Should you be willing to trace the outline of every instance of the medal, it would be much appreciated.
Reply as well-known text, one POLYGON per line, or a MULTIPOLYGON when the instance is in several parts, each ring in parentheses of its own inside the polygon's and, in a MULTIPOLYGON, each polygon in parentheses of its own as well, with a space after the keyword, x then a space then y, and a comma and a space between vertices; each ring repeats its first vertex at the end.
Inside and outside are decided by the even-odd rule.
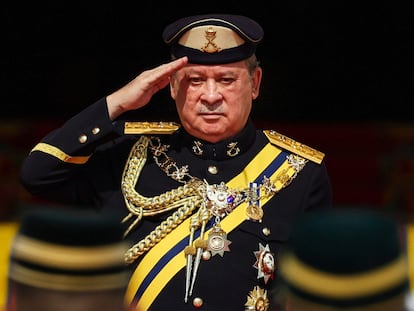
POLYGON ((269 307, 270 303, 269 299, 267 296, 267 291, 263 289, 258 286, 255 286, 253 290, 249 292, 249 293, 247 297, 247 301, 245 304, 245 311, 267 311, 269 307))
POLYGON ((265 248, 260 242, 259 245, 259 251, 255 251, 254 253, 256 257, 256 261, 254 265, 255 268, 258 269, 258 273, 257 278, 263 278, 265 283, 266 285, 268 281, 268 280, 274 278, 275 265, 275 261, 274 254, 271 252, 268 244, 267 243, 265 248))
POLYGON ((252 204, 253 205, 249 205, 246 209, 246 213, 249 219, 252 220, 261 222, 263 215, 263 210, 260 206, 252 204))
POLYGON ((257 221, 261 222, 261 221, 263 217, 263 210, 261 206, 260 205, 260 188, 257 183, 250 183, 249 190, 248 200, 249 204, 246 210, 247 215, 250 220, 257 221))
POLYGON ((207 246, 207 250, 211 251, 212 256, 218 254, 223 257, 225 251, 230 251, 229 246, 231 243, 231 241, 227 240, 227 236, 226 232, 222 230, 219 224, 216 224, 211 231, 208 236, 207 246))

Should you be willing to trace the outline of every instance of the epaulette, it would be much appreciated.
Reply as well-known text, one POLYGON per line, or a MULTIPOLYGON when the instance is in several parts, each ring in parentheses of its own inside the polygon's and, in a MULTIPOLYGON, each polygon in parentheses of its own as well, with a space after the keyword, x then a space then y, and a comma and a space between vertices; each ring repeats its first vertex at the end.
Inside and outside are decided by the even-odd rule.
POLYGON ((296 141, 277 132, 273 130, 264 130, 265 135, 267 136, 271 143, 303 157, 316 163, 320 164, 324 158, 325 154, 317 150, 296 141))
POLYGON ((171 134, 180 128, 180 124, 173 122, 149 122, 145 121, 143 122, 125 122, 124 127, 124 134, 171 134))

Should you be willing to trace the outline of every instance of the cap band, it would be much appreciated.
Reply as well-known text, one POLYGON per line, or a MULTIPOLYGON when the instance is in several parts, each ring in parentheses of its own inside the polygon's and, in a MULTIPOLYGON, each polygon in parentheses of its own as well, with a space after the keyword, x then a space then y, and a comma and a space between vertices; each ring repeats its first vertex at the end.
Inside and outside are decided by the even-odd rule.
POLYGON ((283 264, 283 272, 287 282, 300 289, 306 292, 329 298, 344 298, 342 299, 354 298, 376 294, 398 286, 407 280, 407 264, 405 259, 402 255, 394 261, 386 265, 368 272, 360 273, 345 276, 323 272, 310 267, 298 260, 296 256, 287 254, 283 264))
POLYGON ((58 245, 44 242, 23 236, 17 236, 12 249, 13 258, 34 264, 63 269, 70 269, 85 270, 94 269, 117 266, 123 266, 123 257, 118 255, 125 253, 127 245, 123 243, 115 243, 110 245, 100 246, 88 246, 78 247, 58 245))
POLYGON ((130 274, 125 270, 113 273, 80 276, 68 274, 59 274, 39 271, 28 268, 15 263, 10 268, 9 275, 11 279, 20 283, 39 288, 70 291, 94 291, 121 288, 125 288, 130 274))

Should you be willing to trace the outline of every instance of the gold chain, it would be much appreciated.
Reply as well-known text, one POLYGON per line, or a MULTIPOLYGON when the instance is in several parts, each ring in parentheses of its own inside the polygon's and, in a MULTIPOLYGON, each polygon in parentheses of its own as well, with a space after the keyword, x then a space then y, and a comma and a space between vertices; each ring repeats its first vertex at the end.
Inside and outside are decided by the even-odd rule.
POLYGON ((127 163, 124 169, 121 186, 125 202, 130 213, 121 222, 126 222, 135 216, 136 218, 126 231, 124 237, 134 228, 143 217, 151 216, 172 210, 177 209, 174 213, 153 230, 149 235, 129 249, 125 255, 125 262, 131 263, 157 243, 190 215, 201 203, 203 199, 197 194, 197 189, 200 184, 195 179, 177 188, 154 197, 148 198, 136 192, 135 187, 139 176, 146 161, 148 146, 150 142, 150 138, 146 136, 141 136, 131 149, 127 163))

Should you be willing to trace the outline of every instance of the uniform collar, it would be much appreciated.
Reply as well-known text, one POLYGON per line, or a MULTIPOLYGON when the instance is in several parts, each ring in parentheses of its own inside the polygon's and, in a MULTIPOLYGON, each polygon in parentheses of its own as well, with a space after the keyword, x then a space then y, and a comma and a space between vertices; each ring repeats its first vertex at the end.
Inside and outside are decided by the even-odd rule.
POLYGON ((253 123, 249 120, 244 129, 234 136, 230 138, 214 144, 205 141, 190 135, 183 128, 179 131, 174 139, 175 143, 182 144, 189 149, 192 154, 202 159, 215 160, 224 160, 233 158, 247 151, 254 141, 256 132, 253 123))

